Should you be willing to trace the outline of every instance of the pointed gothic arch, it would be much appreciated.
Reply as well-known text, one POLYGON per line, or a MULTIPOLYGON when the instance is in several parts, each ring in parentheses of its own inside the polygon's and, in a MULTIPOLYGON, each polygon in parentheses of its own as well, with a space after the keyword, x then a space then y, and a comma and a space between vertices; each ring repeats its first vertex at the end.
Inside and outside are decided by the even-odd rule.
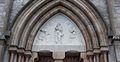
POLYGON ((17 52, 30 55, 33 42, 37 32, 42 25, 52 16, 55 14, 60 12, 64 14, 74 21, 79 28, 82 32, 83 35, 85 39, 86 47, 87 51, 87 55, 93 55, 95 53, 100 53, 100 51, 107 51, 107 30, 105 25, 102 19, 95 9, 91 5, 87 0, 52 0, 54 1, 50 0, 36 0, 32 2, 20 13, 20 14, 15 20, 14 26, 13 24, 11 31, 12 29, 12 34, 10 47, 10 51, 12 51, 12 50, 17 52))

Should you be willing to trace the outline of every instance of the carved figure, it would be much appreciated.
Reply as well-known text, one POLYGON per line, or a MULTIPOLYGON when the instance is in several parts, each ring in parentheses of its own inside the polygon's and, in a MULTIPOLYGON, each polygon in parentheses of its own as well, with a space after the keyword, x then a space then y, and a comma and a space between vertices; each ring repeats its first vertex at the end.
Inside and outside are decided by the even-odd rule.
POLYGON ((62 44, 62 39, 64 35, 63 33, 63 29, 60 23, 58 23, 55 28, 55 43, 58 44, 62 44))

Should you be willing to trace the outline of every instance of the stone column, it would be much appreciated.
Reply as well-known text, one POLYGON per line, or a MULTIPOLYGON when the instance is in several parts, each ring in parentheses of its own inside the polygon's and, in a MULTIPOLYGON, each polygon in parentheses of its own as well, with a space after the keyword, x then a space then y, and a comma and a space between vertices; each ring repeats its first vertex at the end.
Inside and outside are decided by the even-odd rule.
POLYGON ((116 59, 116 62, 120 62, 120 35, 118 36, 114 36, 113 41, 114 50, 114 54, 116 59))
POLYGON ((100 62, 100 54, 96 53, 98 54, 94 54, 94 62, 100 62))
POLYGON ((25 62, 29 62, 29 56, 26 56, 26 58, 25 62))
POLYGON ((115 32, 116 28, 115 30, 115 24, 114 15, 115 17, 114 12, 114 7, 113 6, 114 0, 107 0, 107 6, 109 15, 110 23, 112 31, 112 33, 111 31, 112 35, 115 35, 116 34, 116 30, 115 32))
POLYGON ((103 52, 102 52, 100 56, 101 60, 101 62, 108 62, 108 60, 107 53, 103 52))
POLYGON ((104 62, 104 57, 102 53, 101 52, 100 59, 101 61, 99 62, 104 62))
POLYGON ((13 62, 14 58, 14 53, 12 51, 10 54, 10 62, 13 62))
POLYGON ((4 41, 5 42, 3 39, 0 39, 0 62, 4 61, 3 60, 3 57, 4 55, 3 56, 5 47, 4 41))
POLYGON ((103 62, 108 62, 108 48, 106 47, 101 47, 101 52, 100 59, 104 61, 100 61, 103 62))
POLYGON ((18 56, 18 62, 20 62, 24 61, 24 56, 23 58, 24 54, 24 50, 25 49, 21 48, 17 50, 18 56))
POLYGON ((14 62, 17 62, 17 53, 14 53, 14 62))
POLYGON ((100 62, 100 48, 94 48, 94 62, 100 62))
POLYGON ((100 55, 98 54, 96 54, 96 58, 97 62, 100 62, 100 55))
POLYGON ((18 53, 18 62, 25 62, 25 58, 23 53, 18 53))
POLYGON ((63 60, 65 57, 65 52, 53 52, 53 57, 55 61, 53 62, 63 62, 63 60))
POLYGON ((8 10, 9 7, 7 6, 10 6, 7 2, 12 0, 0 0, 0 62, 2 62, 4 58, 3 54, 4 55, 5 44, 4 46, 5 41, 5 37, 6 33, 5 33, 7 30, 7 26, 8 24, 7 25, 8 17, 10 17, 6 15, 11 12, 8 12, 9 8, 8 10), (4 34, 4 35, 3 36, 3 34, 4 34))
POLYGON ((38 58, 38 53, 36 52, 32 52, 32 56, 31 57, 30 62, 36 62, 37 61, 39 57, 38 58))
POLYGON ((89 58, 88 60, 86 52, 82 52, 80 55, 82 56, 80 56, 84 61, 85 62, 89 62, 89 58))
POLYGON ((21 62, 22 61, 21 57, 22 59, 22 54, 19 53, 18 56, 18 62, 21 62))
POLYGON ((10 57, 9 58, 9 62, 17 62, 17 47, 13 46, 12 48, 12 45, 9 49, 10 57))
POLYGON ((25 62, 25 58, 23 54, 22 58, 22 62, 25 62))
POLYGON ((31 51, 25 51, 25 62, 30 62, 31 55, 31 51))
POLYGON ((87 54, 89 61, 89 62, 93 62, 93 52, 92 51, 88 51, 87 54))
POLYGON ((108 52, 102 52, 102 57, 104 61, 104 62, 108 62, 108 52))

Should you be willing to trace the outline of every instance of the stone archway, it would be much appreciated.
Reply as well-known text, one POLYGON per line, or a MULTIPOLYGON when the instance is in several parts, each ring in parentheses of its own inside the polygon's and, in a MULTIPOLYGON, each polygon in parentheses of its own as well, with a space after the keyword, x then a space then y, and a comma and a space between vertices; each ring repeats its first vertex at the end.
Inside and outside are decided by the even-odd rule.
POLYGON ((85 40, 86 46, 86 51, 85 53, 88 59, 90 59, 87 61, 92 62, 94 61, 99 62, 99 61, 101 62, 100 59, 103 59, 103 62, 108 62, 107 55, 108 48, 107 47, 107 30, 102 19, 98 13, 95 9, 95 8, 91 6, 91 5, 88 0, 82 1, 83 0, 78 1, 70 0, 57 0, 53 1, 49 0, 36 0, 32 2, 16 17, 15 22, 11 30, 12 30, 11 43, 9 50, 10 52, 10 62, 19 62, 23 61, 29 62, 30 56, 31 58, 32 51, 32 47, 34 39, 39 29, 49 18, 55 14, 60 12, 66 15, 74 21, 77 26, 78 26, 82 33, 85 40), (94 59, 94 60, 92 59, 93 57, 94 59))
MULTIPOLYGON (((78 62, 81 60, 80 57, 80 53, 82 52, 86 52, 86 50, 85 41, 81 32, 77 25, 68 17, 62 13, 58 13, 54 15, 43 24, 36 35, 33 43, 32 50, 34 52, 38 52, 39 54, 39 51, 46 50, 51 51, 53 53, 52 56, 47 56, 44 57, 44 55, 42 56, 47 59, 50 60, 52 60, 47 58, 50 57, 48 58, 52 57, 51 58, 53 57, 54 61, 57 62, 61 61, 68 62, 68 61, 75 62, 78 60, 78 62), (67 54, 70 53, 72 54, 67 54), (71 51, 72 50, 74 51, 71 51), (75 52, 76 51, 78 52, 75 52), (61 55, 62 54, 64 55, 61 55)), ((39 55, 38 53, 38 57, 40 58, 39 55)), ((42 62, 40 60, 38 61, 42 62)))

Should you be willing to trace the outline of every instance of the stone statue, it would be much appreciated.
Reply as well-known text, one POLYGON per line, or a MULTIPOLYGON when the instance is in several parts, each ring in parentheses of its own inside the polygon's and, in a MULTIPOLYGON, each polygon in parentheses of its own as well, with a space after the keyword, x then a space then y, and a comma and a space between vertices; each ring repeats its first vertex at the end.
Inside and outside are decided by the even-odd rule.
POLYGON ((55 43, 58 44, 62 44, 62 39, 64 35, 63 32, 63 28, 61 24, 59 23, 58 23, 55 28, 55 43))

